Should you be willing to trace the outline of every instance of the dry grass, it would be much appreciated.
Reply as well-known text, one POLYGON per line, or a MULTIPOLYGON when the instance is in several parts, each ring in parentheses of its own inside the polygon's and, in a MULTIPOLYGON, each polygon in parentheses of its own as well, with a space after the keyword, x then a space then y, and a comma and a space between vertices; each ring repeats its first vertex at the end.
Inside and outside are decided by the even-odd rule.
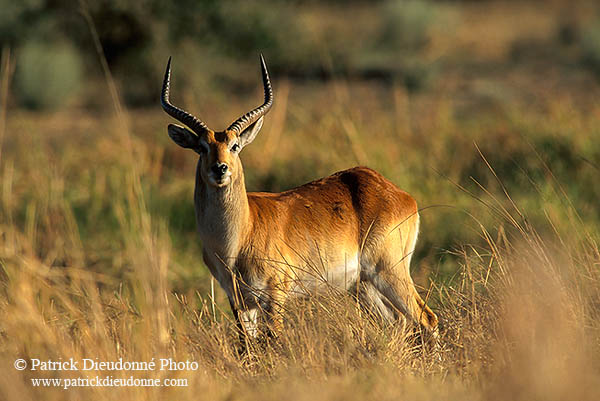
MULTIPOLYGON (((441 321, 441 349, 435 352, 398 327, 383 326, 360 310, 349 295, 339 294, 300 301, 288 307, 284 331, 279 339, 250 343, 248 354, 238 354, 239 340, 222 290, 211 300, 209 275, 199 258, 201 247, 194 233, 192 198, 194 157, 169 142, 165 134, 166 119, 157 111, 119 111, 118 117, 72 110, 46 114, 7 110, 2 102, 0 186, 0 361, 5 369, 0 381, 0 395, 7 400, 48 399, 210 399, 221 400, 504 399, 527 400, 600 399, 600 270, 598 189, 596 185, 600 150, 594 136, 600 123, 600 104, 588 94, 598 85, 583 73, 567 83, 552 72, 541 77, 522 67, 508 70, 508 79, 489 74, 474 80, 451 73, 427 92, 411 96, 403 88, 334 81, 325 85, 284 83, 279 92, 285 100, 277 103, 259 138, 242 156, 250 189, 280 190, 361 162, 379 170, 419 200, 423 222, 412 271, 441 321), (162 358, 199 363, 196 371, 21 372, 12 368, 16 358, 148 361, 162 358), (33 387, 31 378, 69 378, 97 374, 122 378, 186 378, 188 387, 78 387, 69 389, 33 387)), ((208 106, 208 123, 225 121, 258 97, 208 106)), ((502 36, 486 56, 492 59, 507 51, 511 38, 502 36)), ((2 99, 8 91, 9 74, 3 66, 2 99)), ((446 42, 437 39, 431 51, 443 51, 446 42)), ((534 26, 548 27, 543 13, 534 26)), ((460 41, 466 47, 475 39, 466 37, 460 41)), ((505 26, 496 28, 510 36, 505 26)))
MULTIPOLYGON (((458 198, 471 215, 455 210, 464 227, 444 228, 442 208, 425 209, 424 241, 435 241, 427 226, 462 234, 463 238, 438 266, 453 274, 433 276, 430 300, 442 321, 441 351, 435 355, 396 327, 384 327, 361 312, 349 296, 323 297, 289 306, 285 331, 279 340, 252 343, 248 355, 238 356, 238 338, 220 290, 215 305, 209 300, 207 272, 200 263, 192 225, 177 222, 178 213, 191 214, 192 159, 151 134, 122 138, 106 116, 103 130, 88 116, 66 118, 58 115, 32 119, 30 115, 17 115, 10 119, 0 174, 2 193, 0 259, 2 263, 1 329, 0 356, 6 369, 0 386, 6 399, 99 399, 121 397, 132 399, 194 398, 203 394, 212 399, 395 399, 399 398, 540 399, 598 399, 600 270, 597 231, 580 220, 570 203, 548 201, 546 222, 538 220, 542 231, 528 223, 528 208, 499 191, 478 193, 477 199, 458 198), (31 377, 74 378, 78 372, 18 372, 11 367, 15 358, 124 360, 141 361, 170 357, 177 361, 198 361, 198 371, 133 372, 134 377, 188 378, 188 388, 34 388, 31 377)), ((289 131, 281 137, 281 151, 272 163, 278 167, 295 158, 289 131)), ((421 260, 418 279, 425 286, 428 272, 434 271, 435 250, 421 260)), ((260 158, 249 153, 246 170, 253 171, 255 183, 261 183, 260 158)), ((110 371, 108 376, 128 378, 131 372, 110 371)), ((366 157, 373 157, 374 144, 362 146, 366 157)), ((452 192, 463 193, 444 178, 437 176, 452 192)), ((317 154, 325 170, 330 162, 325 154, 317 154)), ((559 193, 559 186, 549 178, 547 183, 559 193)), ((301 113, 293 102, 289 113, 301 113)), ((347 139, 367 142, 363 135, 347 139)), ((491 172, 480 157, 481 168, 491 172)), ((445 124, 443 114, 435 124, 445 124)), ((270 141, 268 127, 263 141, 270 141)), ((133 115, 132 122, 146 115, 133 115)), ((156 131, 163 123, 156 120, 156 131)))
MULTIPOLYGON (((327 297, 297 303, 289 308, 284 332, 279 340, 251 343, 248 355, 239 356, 233 322, 223 313, 214 318, 206 297, 198 306, 194 300, 170 292, 167 276, 170 252, 168 235, 141 222, 130 232, 121 256, 132 275, 127 281, 118 283, 113 277, 89 271, 85 266, 52 266, 36 255, 27 234, 4 225, 2 249, 3 272, 2 305, 2 360, 7 369, 0 385, 7 399, 101 399, 121 396, 130 399, 194 398, 201 393, 212 399, 395 399, 402 397, 423 399, 467 397, 471 399, 598 399, 598 315, 600 254, 594 241, 575 248, 543 241, 529 230, 511 239, 492 240, 485 231, 488 247, 461 251, 459 277, 447 285, 437 284, 439 303, 437 310, 443 321, 442 348, 437 355, 424 349, 395 327, 385 327, 361 313, 349 296, 327 297), (31 387, 30 377, 74 377, 71 372, 17 372, 10 367, 16 357, 57 360, 61 358, 141 361, 170 357, 178 361, 198 361, 199 371, 161 372, 134 372, 135 377, 188 378, 188 388, 75 388, 67 390, 31 387)), ((111 371, 111 376, 128 378, 131 372, 111 371)))

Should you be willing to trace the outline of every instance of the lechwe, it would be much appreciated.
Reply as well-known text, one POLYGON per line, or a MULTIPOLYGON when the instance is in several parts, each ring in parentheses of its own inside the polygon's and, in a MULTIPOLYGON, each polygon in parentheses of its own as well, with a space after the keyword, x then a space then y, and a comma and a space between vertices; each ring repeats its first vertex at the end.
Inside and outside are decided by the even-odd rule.
POLYGON ((281 193, 247 192, 239 152, 254 140, 263 124, 263 119, 273 105, 273 92, 265 61, 260 57, 265 99, 264 104, 243 115, 223 131, 212 131, 204 122, 170 103, 170 58, 167 65, 161 96, 162 107, 170 115, 192 130, 170 123, 167 133, 175 143, 198 153, 194 200, 197 225, 203 248, 203 259, 228 296, 232 310, 240 326, 247 335, 256 336, 259 330, 259 317, 263 311, 272 332, 276 334, 281 330, 283 309, 288 298, 299 295, 310 296, 326 286, 353 291, 367 308, 389 321, 414 322, 437 338, 437 318, 416 291, 408 268, 418 235, 419 217, 416 201, 377 172, 365 167, 352 168, 281 193))

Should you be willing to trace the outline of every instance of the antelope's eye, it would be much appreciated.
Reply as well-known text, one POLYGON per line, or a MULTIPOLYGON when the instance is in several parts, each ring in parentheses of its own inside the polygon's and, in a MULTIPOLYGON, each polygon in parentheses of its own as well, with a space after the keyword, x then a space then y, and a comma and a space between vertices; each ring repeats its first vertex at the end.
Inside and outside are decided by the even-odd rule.
POLYGON ((235 153, 236 153, 240 150, 240 146, 236 143, 231 147, 231 151, 235 153))

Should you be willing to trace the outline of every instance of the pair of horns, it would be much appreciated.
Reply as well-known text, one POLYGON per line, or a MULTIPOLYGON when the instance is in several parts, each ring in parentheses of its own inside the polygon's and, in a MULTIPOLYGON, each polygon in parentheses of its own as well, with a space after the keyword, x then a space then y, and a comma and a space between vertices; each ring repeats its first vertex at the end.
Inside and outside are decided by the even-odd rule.
MULTIPOLYGON (((241 116, 229 126, 227 130, 234 131, 239 135, 250 126, 269 111, 273 103, 273 91, 270 80, 265 61, 262 55, 260 55, 261 68, 264 90, 264 104, 256 108, 241 116)), ((169 58, 164 78, 161 95, 161 103, 162 107, 168 114, 193 130, 196 134, 200 135, 209 130, 206 124, 191 114, 171 104, 169 100, 171 72, 171 58, 169 58)))

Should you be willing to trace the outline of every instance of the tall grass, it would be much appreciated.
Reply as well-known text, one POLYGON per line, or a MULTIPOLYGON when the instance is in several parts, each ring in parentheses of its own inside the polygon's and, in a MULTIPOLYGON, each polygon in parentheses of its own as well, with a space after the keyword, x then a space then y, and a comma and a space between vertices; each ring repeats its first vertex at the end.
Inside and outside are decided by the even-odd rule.
MULTIPOLYGON (((457 277, 447 283, 436 283, 437 312, 442 318, 441 350, 435 355, 419 346, 397 327, 386 327, 364 315, 349 296, 327 297, 301 301, 288 307, 284 331, 279 339, 251 344, 248 354, 239 356, 234 324, 226 313, 214 317, 206 297, 199 303, 185 295, 172 293, 165 275, 170 253, 169 240, 160 229, 145 231, 141 224, 132 232, 129 222, 123 226, 125 242, 121 257, 134 276, 124 281, 78 266, 57 266, 37 256, 28 234, 3 224, 2 353, 2 364, 7 367, 1 386, 7 399, 64 399, 66 390, 71 398, 101 399, 119 394, 128 398, 193 398, 199 391, 213 399, 307 398, 330 399, 394 398, 411 395, 423 399, 464 396, 473 399, 595 399, 598 395, 598 301, 600 294, 598 267, 600 258, 596 241, 571 246, 542 239, 529 228, 510 238, 501 233, 481 232, 488 245, 459 251, 457 277), (180 377, 189 379, 189 387, 180 389, 154 388, 76 388, 67 390, 31 387, 30 377, 72 377, 70 372, 17 372, 10 367, 16 357, 58 360, 90 358, 139 361, 169 357, 179 361, 197 360, 201 369, 194 372, 148 372, 149 377, 180 377)), ((128 372, 109 372, 115 377, 128 377, 128 372)))
MULTIPOLYGON (((432 352, 398 327, 383 326, 358 309, 352 297, 341 294, 302 300, 289 306, 281 338, 251 343, 248 354, 239 355, 236 329, 220 290, 214 306, 209 296, 207 272, 200 261, 193 224, 181 221, 180 214, 192 220, 193 158, 162 140, 163 119, 147 123, 148 114, 131 113, 133 136, 125 139, 113 117, 105 117, 102 126, 87 116, 13 114, 9 117, 0 172, 1 214, 0 259, 2 263, 0 314, 0 359, 5 369, 0 385, 5 399, 100 399, 118 397, 132 399, 197 398, 198 394, 213 399, 341 399, 454 398, 485 399, 594 399, 598 397, 600 258, 596 220, 588 222, 568 188, 539 157, 538 168, 548 173, 534 183, 538 191, 528 195, 507 184, 489 159, 491 150, 473 147, 463 171, 476 171, 483 187, 417 167, 418 155, 407 156, 402 163, 395 163, 397 151, 383 136, 367 137, 360 113, 352 121, 357 135, 344 137, 344 127, 329 126, 328 118, 338 119, 337 114, 319 116, 319 104, 312 110, 303 109, 290 98, 288 132, 283 133, 270 170, 261 172, 260 142, 244 157, 251 185, 261 187, 278 168, 291 165, 292 171, 279 174, 314 176, 355 162, 351 147, 360 145, 367 163, 376 166, 422 200, 424 223, 421 248, 446 236, 456 236, 449 252, 428 251, 418 256, 417 281, 432 288, 429 301, 441 319, 441 350, 432 352), (198 362, 199 370, 133 372, 134 377, 188 378, 188 387, 58 388, 33 388, 31 377, 70 378, 80 372, 20 372, 11 367, 16 358, 150 361, 161 358, 198 362), (318 126, 334 131, 332 139, 313 134, 311 140, 349 151, 347 159, 331 160, 329 152, 291 146, 300 137, 301 113, 311 113, 318 126), (440 189, 436 195, 453 194, 456 201, 451 210, 432 207, 437 197, 421 195, 434 183, 440 189), (311 167, 293 163, 300 149, 318 161, 311 167), (448 214, 461 225, 448 227, 444 218, 448 214), (541 214, 535 199, 541 195, 545 201, 541 214), (376 154, 383 142, 388 153, 376 154)), ((431 125, 458 141, 454 118, 440 112, 431 125)), ((343 105, 354 97, 342 95, 353 87, 322 94, 322 101, 333 95, 343 105)), ((413 152, 422 152, 430 146, 417 136, 407 139, 413 152)), ((374 124, 385 124, 386 112, 375 112, 374 124)), ((114 378, 128 378, 132 372, 110 371, 114 378)), ((260 141, 270 142, 268 125, 260 141)), ((428 127, 412 127, 433 134, 428 127)), ((534 169, 535 160, 523 167, 534 169)))
MULTIPOLYGON (((217 289, 214 298, 195 232, 192 199, 195 158, 169 142, 165 132, 166 119, 156 110, 124 110, 107 69, 115 115, 92 114, 73 109, 45 114, 6 109, 11 63, 5 61, 2 73, 0 188, 0 330, 0 394, 6 400, 69 399, 318 399, 598 399, 600 395, 600 269, 598 187, 599 144, 593 139, 599 122, 600 103, 552 86, 534 108, 526 98, 511 98, 510 82, 493 94, 478 86, 461 98, 452 88, 460 86, 451 76, 442 84, 415 96, 403 88, 334 81, 324 85, 286 83, 278 87, 279 99, 259 138, 242 155, 250 190, 281 190, 359 163, 374 167, 415 197, 421 206, 422 226, 412 275, 441 321, 440 350, 424 348, 410 330, 383 324, 360 309, 350 295, 337 293, 296 301, 287 306, 281 337, 248 343, 248 353, 239 353, 240 341, 223 292, 217 289), (93 358, 102 361, 148 361, 162 358, 198 362, 198 370, 176 370, 87 372, 14 370, 16 358, 48 360, 93 358), (70 378, 95 374, 124 378, 187 378, 187 387, 33 387, 31 378, 70 378)), ((224 120, 255 101, 255 96, 207 106, 210 119, 224 120)))

